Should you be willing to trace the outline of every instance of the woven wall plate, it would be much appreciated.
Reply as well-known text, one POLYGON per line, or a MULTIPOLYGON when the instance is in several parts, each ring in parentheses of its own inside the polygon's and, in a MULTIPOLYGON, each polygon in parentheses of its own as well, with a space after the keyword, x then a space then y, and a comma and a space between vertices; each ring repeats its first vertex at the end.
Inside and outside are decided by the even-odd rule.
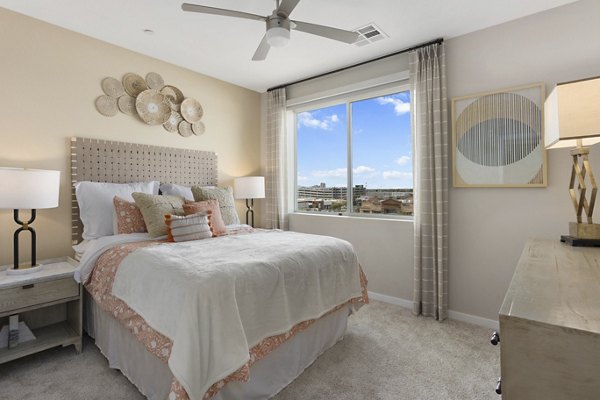
POLYGON ((163 127, 168 131, 173 133, 178 132, 178 126, 181 121, 183 121, 183 119, 179 113, 175 111, 172 111, 170 116, 167 121, 163 123, 163 127))
POLYGON ((127 94, 131 96, 136 97, 142 92, 148 89, 146 82, 142 77, 134 73, 128 73, 124 75, 122 80, 124 88, 127 94))
POLYGON ((196 123, 200 121, 203 115, 203 111, 202 107, 198 101, 192 98, 186 98, 181 104, 181 114, 184 119, 192 124, 196 123))
POLYGON ((96 108, 98 112, 105 116, 114 116, 118 113, 117 104, 117 99, 113 97, 106 95, 102 95, 97 98, 95 102, 96 108))
POLYGON ((178 127, 178 131, 180 135, 184 137, 188 137, 192 135, 193 133, 191 124, 183 120, 179 123, 178 127))
POLYGON ((171 108, 176 111, 180 111, 179 110, 180 105, 184 99, 183 93, 177 88, 173 86, 168 85, 161 88, 161 93, 165 95, 168 99, 171 105, 171 108))
POLYGON ((164 86, 164 81, 160 74, 153 72, 151 72, 146 75, 146 82, 149 88, 159 90, 163 88, 164 86))
POLYGON ((136 99, 136 109, 138 114, 143 121, 150 125, 157 125, 165 123, 169 119, 171 112, 170 104, 165 96, 156 90, 152 89, 148 89, 139 94, 136 99))
POLYGON ((137 116, 136 103, 136 99, 126 94, 124 94, 118 98, 117 102, 118 108, 121 112, 127 115, 133 116, 137 116))
POLYGON ((192 130, 195 135, 199 136, 205 133, 205 126, 203 122, 199 121, 201 122, 199 122, 192 124, 192 130))
POLYGON ((102 80, 101 85, 102 89, 106 95, 117 98, 125 94, 124 88, 121 82, 113 77, 107 77, 102 80))

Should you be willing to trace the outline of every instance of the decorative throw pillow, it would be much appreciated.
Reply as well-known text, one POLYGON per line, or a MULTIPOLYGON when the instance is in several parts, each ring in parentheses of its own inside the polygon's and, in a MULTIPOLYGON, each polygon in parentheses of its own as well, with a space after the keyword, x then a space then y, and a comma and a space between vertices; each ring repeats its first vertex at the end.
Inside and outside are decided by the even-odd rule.
POLYGON ((202 201, 214 199, 218 200, 223 221, 227 225, 236 224, 240 223, 235 207, 232 187, 222 188, 210 188, 195 186, 191 188, 195 201, 202 201))
POLYGON ((133 193, 132 195, 143 216, 147 229, 151 237, 163 236, 167 234, 163 216, 167 214, 183 215, 183 207, 184 199, 176 196, 160 195, 151 195, 143 193, 133 193))
POLYGON ((138 206, 133 202, 127 201, 115 195, 113 202, 116 219, 116 229, 115 234, 121 234, 140 233, 147 232, 146 224, 145 224, 143 216, 138 206))
POLYGON ((170 242, 180 242, 205 239, 213 236, 210 221, 210 211, 181 216, 172 215, 168 214, 164 216, 167 233, 167 240, 170 242))
POLYGON ((211 225, 213 229, 213 233, 217 236, 227 233, 227 229, 221 215, 219 204, 218 200, 206 200, 204 201, 195 202, 187 201, 184 203, 183 208, 185 215, 189 215, 198 213, 211 211, 211 225))
MULTIPOLYGON (((161 183, 159 187, 161 194, 166 195, 172 195, 182 197, 186 200, 193 201, 194 199, 192 192, 192 187, 183 185, 168 183, 161 183)), ((200 186, 207 188, 215 188, 215 186, 200 186)))

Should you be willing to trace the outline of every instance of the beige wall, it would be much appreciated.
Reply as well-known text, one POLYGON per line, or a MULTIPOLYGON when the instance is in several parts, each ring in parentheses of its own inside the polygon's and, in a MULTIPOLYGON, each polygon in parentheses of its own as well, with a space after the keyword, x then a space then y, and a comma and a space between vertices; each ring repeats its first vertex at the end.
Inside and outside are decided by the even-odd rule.
MULTIPOLYGON (((548 188, 514 189, 459 188, 450 190, 450 223, 449 304, 450 310, 495 320, 526 239, 530 237, 558 239, 561 234, 567 233, 568 223, 574 216, 567 190, 570 168, 569 150, 548 151, 548 188)), ((600 0, 586 0, 452 39, 447 40, 448 97, 454 97, 524 84, 544 82, 548 93, 556 82, 600 75, 600 0)), ((329 217, 325 218, 296 214, 290 217, 291 230, 337 236, 350 241, 356 247, 362 264, 369 278, 369 289, 382 294, 408 300, 412 298, 413 266, 413 248, 412 225, 404 222, 329 217)), ((593 148, 591 162, 600 170, 600 148, 593 148)))
MULTIPOLYGON (((548 154, 548 172, 549 186, 544 189, 452 189, 450 193, 450 309, 491 319, 496 317, 526 239, 532 237, 558 240, 561 234, 568 233, 568 220, 575 220, 567 189, 570 170, 570 158, 568 150, 550 150, 548 154)), ((544 82, 548 94, 556 82, 565 81, 600 75, 600 0, 584 0, 552 10, 453 39, 448 41, 447 54, 448 96, 452 97, 529 83, 544 82)), ((592 148, 591 161, 600 172, 600 147, 592 148)))
MULTIPOLYGON (((0 8, 0 166, 28 167, 61 170, 60 208, 39 211, 35 227, 38 233, 38 258, 57 257, 70 254, 70 202, 68 137, 75 136, 214 151, 218 152, 220 185, 232 184, 232 177, 260 173, 260 94, 78 34, 0 8), (180 88, 185 95, 196 98, 204 106, 206 133, 200 137, 183 138, 176 134, 169 133, 160 126, 149 126, 123 114, 110 118, 102 116, 95 110, 94 99, 102 93, 100 83, 105 76, 121 77, 126 72, 134 72, 143 76, 151 71, 161 74, 167 83, 180 88)), ((0 265, 12 261, 12 233, 16 227, 12 220, 12 213, 0 210, 0 265)), ((242 219, 244 205, 240 201, 237 208, 242 219)), ((22 253, 24 257, 30 253, 25 247, 22 253)))

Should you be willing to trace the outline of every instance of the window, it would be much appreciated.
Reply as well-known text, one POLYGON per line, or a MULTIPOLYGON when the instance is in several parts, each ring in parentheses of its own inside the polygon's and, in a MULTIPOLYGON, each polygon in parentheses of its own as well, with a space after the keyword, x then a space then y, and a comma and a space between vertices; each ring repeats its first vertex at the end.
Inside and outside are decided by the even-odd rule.
POLYGON ((344 99, 302 109, 295 109, 296 152, 296 211, 336 214, 413 215, 412 143, 410 109, 410 91, 403 89, 344 99))

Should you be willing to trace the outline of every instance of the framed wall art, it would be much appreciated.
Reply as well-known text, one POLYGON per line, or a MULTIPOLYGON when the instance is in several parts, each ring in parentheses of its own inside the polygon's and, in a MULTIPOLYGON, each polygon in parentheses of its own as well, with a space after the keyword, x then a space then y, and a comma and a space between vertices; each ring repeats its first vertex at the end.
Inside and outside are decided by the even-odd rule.
POLYGON ((544 144, 543 119, 543 106, 545 98, 545 87, 542 83, 497 91, 452 98, 453 146, 452 150, 453 166, 453 187, 547 187, 546 151, 544 144))

